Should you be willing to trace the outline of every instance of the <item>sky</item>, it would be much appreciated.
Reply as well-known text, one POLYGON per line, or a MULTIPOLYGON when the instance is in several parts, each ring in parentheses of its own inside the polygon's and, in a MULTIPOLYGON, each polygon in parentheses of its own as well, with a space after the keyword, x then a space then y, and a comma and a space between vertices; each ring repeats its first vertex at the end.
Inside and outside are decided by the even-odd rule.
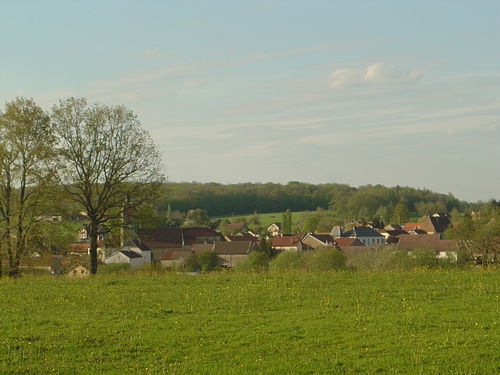
POLYGON ((122 104, 133 110, 163 152, 168 180, 230 183, 247 182, 278 182, 345 183, 355 186, 373 184, 413 186, 450 194, 469 201, 500 199, 500 1, 318 1, 237 1, 110 1, 36 1, 0 1, 0 105, 18 96, 31 97, 48 112, 59 100, 74 96, 110 105, 122 104))

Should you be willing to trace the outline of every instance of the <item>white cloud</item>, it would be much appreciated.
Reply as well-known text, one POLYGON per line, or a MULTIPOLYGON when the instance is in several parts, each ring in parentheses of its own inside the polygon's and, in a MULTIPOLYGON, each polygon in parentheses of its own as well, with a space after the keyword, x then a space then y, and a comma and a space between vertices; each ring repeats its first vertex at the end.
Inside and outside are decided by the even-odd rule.
POLYGON ((376 63, 370 65, 364 69, 346 68, 336 70, 332 72, 328 80, 329 87, 338 88, 361 85, 381 85, 402 83, 409 82, 414 82, 419 79, 422 73, 418 70, 414 69, 407 71, 403 71, 397 67, 387 65, 384 63, 376 63))

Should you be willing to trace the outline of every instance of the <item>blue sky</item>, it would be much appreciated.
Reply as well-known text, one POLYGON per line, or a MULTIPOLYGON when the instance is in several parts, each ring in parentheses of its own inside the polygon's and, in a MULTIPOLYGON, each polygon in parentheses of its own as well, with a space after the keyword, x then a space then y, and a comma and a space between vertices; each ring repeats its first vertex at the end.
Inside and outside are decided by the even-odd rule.
POLYGON ((170 181, 263 182, 284 182, 295 180, 317 183, 336 182, 357 186, 362 184, 407 185, 452 193, 462 199, 474 201, 500 197, 500 2, 494 1, 150 1, 25 1, 0 3, 0 102, 20 96, 32 97, 48 111, 59 99, 77 95, 108 104, 124 104, 134 110, 165 154, 166 172, 170 181))

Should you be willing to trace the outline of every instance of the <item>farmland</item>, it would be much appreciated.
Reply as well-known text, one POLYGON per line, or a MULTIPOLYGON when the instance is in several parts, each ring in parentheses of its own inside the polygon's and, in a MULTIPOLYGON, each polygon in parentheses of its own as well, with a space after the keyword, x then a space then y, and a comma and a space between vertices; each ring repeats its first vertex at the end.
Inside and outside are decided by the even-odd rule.
POLYGON ((39 276, 0 280, 0 374, 237 374, 377 374, 497 374, 500 370, 499 344, 500 340, 500 273, 496 270, 470 270, 417 270, 404 272, 246 273, 229 272, 204 274, 194 276, 157 273, 101 275, 91 278, 77 280, 39 276))

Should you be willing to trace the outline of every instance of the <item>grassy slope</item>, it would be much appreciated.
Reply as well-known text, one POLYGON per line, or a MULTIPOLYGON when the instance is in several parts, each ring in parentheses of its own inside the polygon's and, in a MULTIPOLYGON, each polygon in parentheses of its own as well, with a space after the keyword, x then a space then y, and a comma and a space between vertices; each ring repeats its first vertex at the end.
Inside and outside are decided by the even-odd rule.
MULTIPOLYGON (((258 216, 261 226, 267 228, 271 223, 276 222, 282 222, 282 212, 276 212, 274 213, 259 213, 258 216)), ((310 217, 315 215, 316 211, 299 211, 293 212, 292 219, 294 225, 298 223, 303 223, 310 217)), ((232 222, 237 222, 239 218, 245 218, 248 222, 255 214, 249 214, 247 215, 241 215, 231 216, 217 217, 217 219, 226 219, 232 222)), ((342 220, 338 218, 330 211, 324 211, 326 215, 330 218, 332 222, 342 222, 342 220)), ((417 222, 420 218, 417 213, 411 213, 409 221, 413 222, 417 222)))
POLYGON ((357 273, 225 274, 190 276, 166 275, 134 277, 126 276, 103 276, 84 280, 54 279, 47 277, 0 280, 0 374, 129 374, 234 374, 238 373, 259 374, 355 374, 496 374, 500 372, 499 340, 500 272, 469 270, 465 271, 420 271, 396 273, 357 273))
MULTIPOLYGON (((262 227, 266 228, 274 222, 282 222, 282 212, 276 212, 274 213, 259 213, 258 217, 262 227)), ((315 211, 300 211, 292 213, 292 222, 295 224, 299 223, 303 223, 310 217, 315 215, 315 211)), ((227 219, 231 222, 237 222, 239 218, 245 218, 248 222, 255 214, 249 214, 247 215, 242 215, 223 217, 216 217, 219 219, 227 219)), ((336 218, 330 214, 330 216, 333 222, 336 218)))

